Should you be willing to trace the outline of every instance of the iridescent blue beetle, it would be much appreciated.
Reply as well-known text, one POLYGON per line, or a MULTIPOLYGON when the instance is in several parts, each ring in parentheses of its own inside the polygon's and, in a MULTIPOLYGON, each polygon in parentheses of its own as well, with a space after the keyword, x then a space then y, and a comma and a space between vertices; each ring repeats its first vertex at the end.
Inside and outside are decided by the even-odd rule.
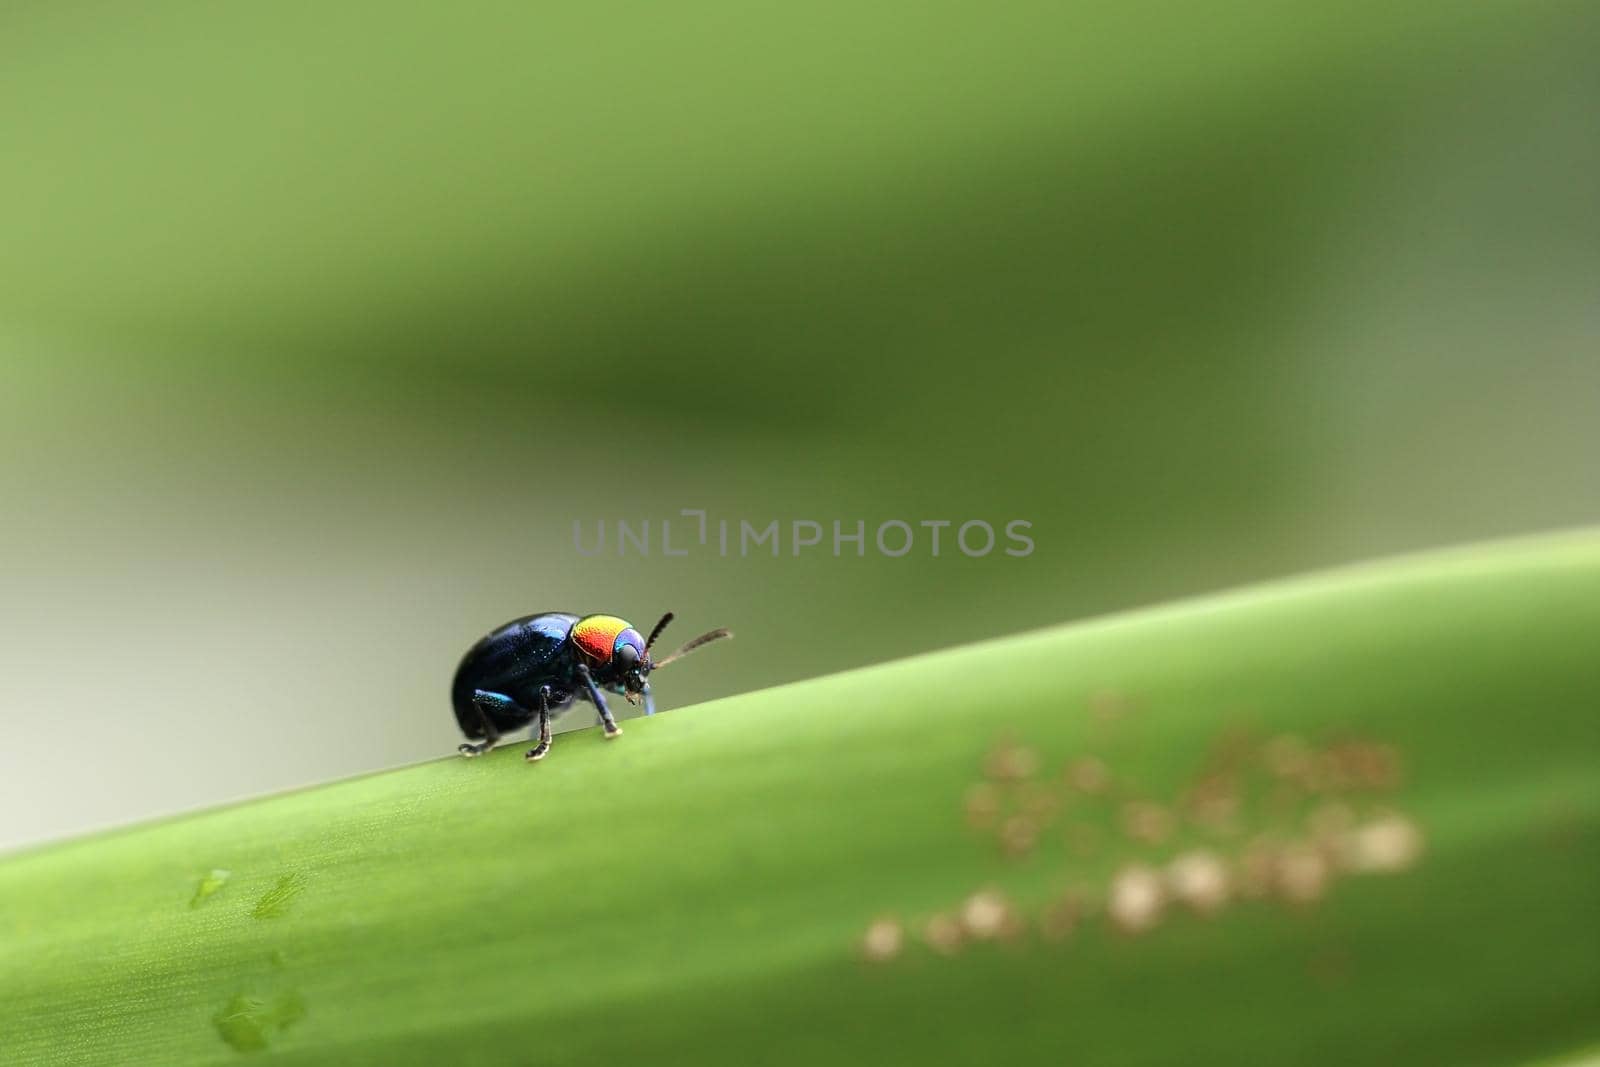
POLYGON ((566 710, 578 696, 594 703, 608 740, 622 733, 606 704, 602 689, 621 694, 632 704, 644 701, 646 716, 655 713, 647 677, 652 672, 712 641, 733 635, 722 628, 697 637, 660 661, 651 660, 649 650, 673 616, 670 612, 661 618, 646 641, 627 621, 610 615, 534 614, 508 622, 478 641, 463 657, 452 683, 451 697, 458 724, 470 742, 458 746, 462 756, 478 756, 490 750, 504 734, 536 723, 537 745, 525 753, 528 761, 542 760, 551 747, 551 720, 566 710))

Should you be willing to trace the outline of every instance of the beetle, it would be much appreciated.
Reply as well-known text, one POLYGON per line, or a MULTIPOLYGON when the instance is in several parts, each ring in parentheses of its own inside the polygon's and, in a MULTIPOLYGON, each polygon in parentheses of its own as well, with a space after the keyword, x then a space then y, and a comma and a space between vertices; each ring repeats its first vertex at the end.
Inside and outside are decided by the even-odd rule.
POLYGON ((595 705, 608 740, 622 733, 606 703, 603 689, 622 695, 635 706, 643 699, 646 716, 655 713, 648 678, 651 672, 715 640, 733 636, 724 628, 700 635, 658 662, 650 657, 650 649, 674 615, 666 612, 645 640, 627 621, 612 615, 550 612, 524 616, 501 625, 474 644, 462 658, 452 682, 451 699, 460 730, 470 740, 457 748, 463 756, 479 756, 491 750, 504 734, 532 725, 537 744, 524 755, 530 763, 544 758, 551 746, 551 722, 581 696, 595 705))

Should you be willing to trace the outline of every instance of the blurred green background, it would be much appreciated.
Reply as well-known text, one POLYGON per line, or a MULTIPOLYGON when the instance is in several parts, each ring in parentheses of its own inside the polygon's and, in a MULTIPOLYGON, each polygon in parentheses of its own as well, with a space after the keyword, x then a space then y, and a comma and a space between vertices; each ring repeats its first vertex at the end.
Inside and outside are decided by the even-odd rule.
POLYGON ((669 608, 680 616, 666 643, 721 624, 740 635, 658 680, 664 707, 1077 617, 1382 553, 1600 520, 1599 8, 1586 3, 854 4, 769 5, 698 0, 683 5, 9 5, 0 18, 0 846, 450 753, 457 738, 444 691, 458 655, 493 624, 533 610, 615 611, 644 627, 669 608), (571 523, 661 522, 688 507, 755 523, 953 520, 1031 521, 1030 557, 908 554, 780 556, 582 557, 571 523))

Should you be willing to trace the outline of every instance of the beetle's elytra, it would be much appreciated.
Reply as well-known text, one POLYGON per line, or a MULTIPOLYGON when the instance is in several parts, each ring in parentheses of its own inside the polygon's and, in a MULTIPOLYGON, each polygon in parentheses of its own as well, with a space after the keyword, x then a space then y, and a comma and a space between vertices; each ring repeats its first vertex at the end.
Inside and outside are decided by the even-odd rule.
POLYGON ((648 680, 650 673, 712 641, 733 635, 723 628, 699 636, 660 661, 652 660, 649 650, 674 615, 664 615, 645 640, 625 619, 601 614, 583 616, 554 612, 530 615, 505 623, 478 641, 463 657, 452 682, 452 703, 459 726, 469 741, 457 749, 464 756, 477 756, 489 751, 504 734, 532 725, 537 744, 525 754, 529 762, 544 758, 551 746, 551 721, 581 696, 595 705, 608 740, 622 733, 607 705, 602 691, 619 693, 635 705, 643 699, 646 716, 655 713, 648 680))

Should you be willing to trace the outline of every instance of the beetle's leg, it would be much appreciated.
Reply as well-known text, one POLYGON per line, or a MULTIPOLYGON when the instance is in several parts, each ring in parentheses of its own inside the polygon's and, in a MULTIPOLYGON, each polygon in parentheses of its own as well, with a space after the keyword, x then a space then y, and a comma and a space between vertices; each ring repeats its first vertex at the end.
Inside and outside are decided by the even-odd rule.
POLYGON ((606 703, 602 693, 594 681, 587 665, 580 663, 577 667, 577 673, 591 700, 595 705, 601 717, 604 728, 604 735, 608 740, 619 736, 622 731, 616 722, 606 703))
MULTIPOLYGON (((627 689, 622 688, 622 683, 615 681, 601 690, 604 694, 606 689, 610 689, 611 693, 616 693, 619 697, 623 693, 627 693, 627 689)), ((605 726, 605 715, 600 714, 600 705, 595 704, 595 726, 605 726)), ((589 702, 594 705, 594 700, 589 702)))
POLYGON ((501 737, 494 727, 488 713, 490 707, 513 711, 518 710, 515 702, 503 694, 481 690, 474 690, 473 703, 478 713, 482 728, 483 740, 478 743, 463 743, 457 748, 460 754, 471 757, 481 755, 491 750, 501 737))
POLYGON ((548 752, 551 746, 552 735, 549 705, 550 688, 547 684, 540 689, 540 706, 537 718, 538 741, 535 747, 525 752, 525 759, 530 762, 541 760, 548 752))
POLYGON ((652 693, 647 683, 642 690, 644 710, 644 716, 650 716, 655 714, 655 710, 652 693))

